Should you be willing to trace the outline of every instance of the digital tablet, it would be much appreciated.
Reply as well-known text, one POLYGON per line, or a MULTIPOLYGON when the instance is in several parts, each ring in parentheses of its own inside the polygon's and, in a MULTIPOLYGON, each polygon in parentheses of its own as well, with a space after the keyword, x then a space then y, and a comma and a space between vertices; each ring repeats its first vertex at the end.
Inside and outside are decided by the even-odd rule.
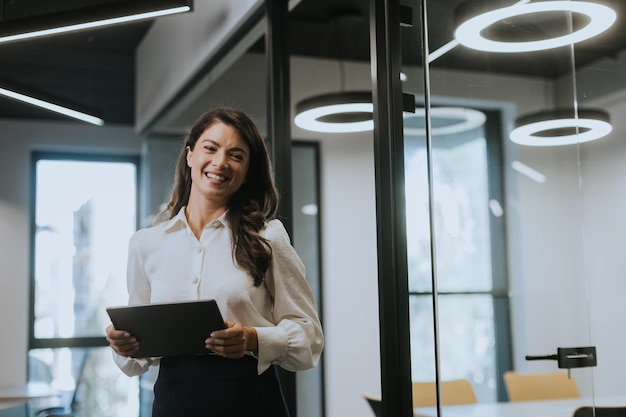
POLYGON ((143 305, 108 307, 107 312, 115 328, 127 331, 139 341, 139 350, 131 356, 135 358, 194 355, 199 355, 211 353, 205 347, 205 339, 215 330, 225 328, 224 321, 215 300, 211 300, 171 303, 159 303, 143 305))

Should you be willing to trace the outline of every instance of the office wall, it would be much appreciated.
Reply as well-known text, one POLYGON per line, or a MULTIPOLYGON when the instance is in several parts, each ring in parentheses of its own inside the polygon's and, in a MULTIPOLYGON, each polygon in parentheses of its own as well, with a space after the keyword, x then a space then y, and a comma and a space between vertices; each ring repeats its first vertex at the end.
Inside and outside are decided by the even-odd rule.
POLYGON ((380 392, 380 362, 378 308, 378 288, 375 198, 373 157, 373 138, 371 134, 336 138, 322 142, 321 150, 322 224, 323 295, 326 343, 324 357, 326 384, 327 417, 353 415, 370 415, 369 407, 361 395, 365 392, 380 392))
POLYGON ((141 141, 133 132, 132 128, 111 126, 97 127, 73 123, 62 123, 28 122, 0 120, 0 318, 0 387, 7 387, 21 384, 26 381, 26 372, 28 337, 29 275, 30 192, 31 188, 30 154, 31 150, 58 150, 88 152, 111 151, 124 154, 140 154, 141 141))
POLYGON ((588 304, 590 319, 591 342, 598 347, 598 367, 594 369, 593 381, 596 392, 602 395, 622 395, 626 384, 626 365, 623 359, 625 339, 621 324, 626 315, 626 304, 623 297, 626 293, 624 237, 626 233, 626 192, 626 121, 623 116, 626 112, 626 94, 622 91, 604 98, 597 105, 609 109, 614 131, 609 140, 599 142, 593 146, 584 147, 581 154, 584 193, 585 243, 586 260, 585 271, 589 281, 588 304))

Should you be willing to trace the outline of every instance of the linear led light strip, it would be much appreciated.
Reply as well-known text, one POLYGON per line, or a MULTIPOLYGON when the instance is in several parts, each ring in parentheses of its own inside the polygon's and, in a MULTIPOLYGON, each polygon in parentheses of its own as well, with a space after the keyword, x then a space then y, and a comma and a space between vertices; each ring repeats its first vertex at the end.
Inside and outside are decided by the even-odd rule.
POLYGON ((521 162, 514 160, 516 161, 512 161, 511 166, 513 169, 529 178, 538 183, 542 184, 546 182, 546 176, 543 174, 526 165, 521 162))
POLYGON ((49 110, 83 121, 100 126, 104 124, 103 120, 97 117, 78 111, 39 99, 20 93, 0 87, 0 94, 23 102, 49 110))
POLYGON ((109 18, 90 22, 73 24, 61 27, 38 30, 30 32, 4 36, 0 38, 0 43, 26 39, 37 37, 74 31, 97 27, 124 23, 146 19, 154 18, 167 15, 186 12, 191 10, 190 6, 180 6, 173 8, 153 11, 118 17, 109 18))

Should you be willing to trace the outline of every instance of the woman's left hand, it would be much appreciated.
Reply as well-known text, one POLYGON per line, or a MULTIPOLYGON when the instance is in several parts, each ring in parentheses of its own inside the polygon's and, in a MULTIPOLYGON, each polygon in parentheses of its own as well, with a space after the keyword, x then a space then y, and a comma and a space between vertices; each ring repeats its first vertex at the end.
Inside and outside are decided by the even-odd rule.
POLYGON ((232 322, 225 320, 226 329, 214 331, 205 342, 206 348, 223 357, 236 359, 242 357, 247 352, 251 352, 255 354, 258 352, 258 342, 256 330, 252 327, 247 327, 237 322, 232 322))

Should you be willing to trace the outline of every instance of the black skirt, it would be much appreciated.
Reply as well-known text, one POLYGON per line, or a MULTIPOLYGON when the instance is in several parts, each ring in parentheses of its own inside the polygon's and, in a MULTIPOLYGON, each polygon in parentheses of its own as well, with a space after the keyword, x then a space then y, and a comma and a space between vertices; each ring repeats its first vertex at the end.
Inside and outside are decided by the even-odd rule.
POLYGON ((162 358, 158 377, 154 387, 154 397, 152 417, 245 417, 253 416, 276 417, 289 417, 275 367, 271 367, 261 375, 257 375, 257 360, 249 355, 239 359, 226 359, 216 355, 162 358))

